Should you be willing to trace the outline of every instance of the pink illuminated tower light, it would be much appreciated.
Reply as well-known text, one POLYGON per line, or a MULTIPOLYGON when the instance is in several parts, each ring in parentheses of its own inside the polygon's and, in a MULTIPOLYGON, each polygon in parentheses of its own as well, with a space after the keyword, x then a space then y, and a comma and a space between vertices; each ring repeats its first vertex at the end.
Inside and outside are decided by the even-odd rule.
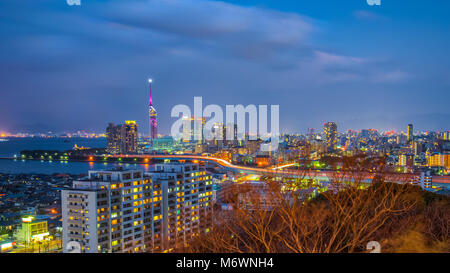
POLYGON ((153 106, 152 99, 152 93, 151 89, 152 83, 152 79, 149 79, 148 81, 150 86, 149 95, 149 115, 150 135, 150 143, 153 148, 153 140, 157 138, 157 114, 156 110, 153 106))

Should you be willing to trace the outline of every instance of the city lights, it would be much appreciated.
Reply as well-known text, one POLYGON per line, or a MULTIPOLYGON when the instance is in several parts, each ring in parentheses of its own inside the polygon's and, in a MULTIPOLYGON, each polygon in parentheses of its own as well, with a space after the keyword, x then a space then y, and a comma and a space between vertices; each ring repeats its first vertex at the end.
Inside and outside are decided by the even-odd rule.
MULTIPOLYGON (((9 1, 1 5, 0 99, 0 259, 24 271, 37 270, 37 265, 66 270, 52 261, 53 255, 38 255, 38 263, 2 253, 89 253, 100 272, 106 264, 121 265, 132 271, 136 265, 182 272, 289 272, 322 265, 351 267, 352 260, 385 258, 391 253, 450 253, 450 66, 449 49, 450 1, 406 1, 355 1, 219 1, 210 0, 148 1, 66 1, 9 1), (115 259, 116 253, 127 253, 125 259, 142 259, 129 262, 115 259), (96 257, 105 254, 113 260, 110 264, 96 257), (336 255, 338 261, 327 261, 336 255)), ((432 263, 398 254, 394 259, 400 266, 432 263)), ((79 260, 77 269, 92 268, 88 255, 79 260)), ((370 268, 389 264, 373 260, 366 263, 370 268)))

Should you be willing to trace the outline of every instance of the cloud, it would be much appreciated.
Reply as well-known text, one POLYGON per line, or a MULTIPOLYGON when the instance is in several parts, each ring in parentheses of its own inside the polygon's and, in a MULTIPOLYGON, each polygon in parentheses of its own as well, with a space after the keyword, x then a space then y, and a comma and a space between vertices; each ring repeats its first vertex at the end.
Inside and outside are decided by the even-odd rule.
POLYGON ((320 51, 314 51, 315 56, 318 63, 322 65, 335 65, 346 66, 357 65, 365 63, 365 60, 361 58, 353 57, 338 55, 333 54, 320 51))
POLYGON ((96 15, 105 20, 120 25, 163 34, 179 40, 188 40, 192 43, 200 43, 207 47, 226 51, 238 57, 253 59, 263 59, 270 58, 280 50, 299 49, 304 46, 308 37, 313 30, 313 26, 308 18, 292 13, 281 12, 251 7, 244 7, 217 1, 193 0, 155 0, 151 1, 109 1, 96 10, 96 15))
POLYGON ((375 74, 372 78, 373 81, 379 83, 394 83, 403 82, 409 78, 409 74, 407 72, 399 70, 394 70, 396 71, 391 71, 375 74))
POLYGON ((360 20, 373 21, 383 21, 387 20, 387 18, 374 12, 369 11, 365 10, 358 10, 353 12, 354 17, 360 20))
MULTIPOLYGON (((217 1, 195 0, 129 0, 98 0, 86 1, 79 7, 69 7, 63 1, 56 3, 51 0, 34 1, 4 0, 0 5, 0 80, 1 84, 0 123, 18 128, 25 124, 33 124, 33 120, 44 120, 56 130, 67 129, 102 129, 108 121, 120 122, 126 119, 137 119, 143 132, 147 131, 147 94, 146 77, 155 77, 154 94, 162 133, 170 129, 170 107, 179 103, 190 103, 194 95, 202 95, 207 103, 246 104, 281 104, 283 114, 282 123, 291 118, 293 124, 309 122, 312 114, 331 115, 329 111, 339 111, 350 105, 354 108, 354 99, 373 103, 371 92, 384 90, 383 84, 403 83, 412 76, 408 70, 398 68, 396 63, 376 63, 371 58, 346 46, 336 48, 328 41, 317 42, 315 35, 322 31, 314 19, 299 14, 254 7, 246 7, 217 1), (347 100, 334 94, 346 94, 347 100)), ((379 102, 378 109, 385 102, 379 102)))

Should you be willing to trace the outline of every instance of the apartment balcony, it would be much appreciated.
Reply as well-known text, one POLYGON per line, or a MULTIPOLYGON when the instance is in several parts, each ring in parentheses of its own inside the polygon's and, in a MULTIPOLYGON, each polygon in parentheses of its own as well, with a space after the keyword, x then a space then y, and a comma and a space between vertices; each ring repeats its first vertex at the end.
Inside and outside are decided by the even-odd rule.
POLYGON ((76 202, 80 203, 83 202, 82 198, 70 198, 70 197, 66 199, 70 202, 76 202))
POLYGON ((83 216, 83 214, 78 212, 69 212, 69 214, 68 212, 69 216, 77 217, 78 218, 82 218, 83 216))
POLYGON ((81 210, 84 208, 80 205, 67 205, 68 210, 69 209, 77 210, 81 210))
POLYGON ((70 224, 80 225, 84 222, 83 221, 82 219, 74 220, 69 219, 66 221, 70 224))
POLYGON ((69 232, 71 231, 80 233, 80 235, 83 231, 83 228, 81 227, 69 227, 71 226, 68 227, 69 232))
POLYGON ((122 219, 122 224, 124 225, 128 224, 132 224, 135 220, 131 217, 128 219, 122 219))
POLYGON ((83 238, 81 234, 68 234, 69 239, 78 240, 83 240, 83 238))

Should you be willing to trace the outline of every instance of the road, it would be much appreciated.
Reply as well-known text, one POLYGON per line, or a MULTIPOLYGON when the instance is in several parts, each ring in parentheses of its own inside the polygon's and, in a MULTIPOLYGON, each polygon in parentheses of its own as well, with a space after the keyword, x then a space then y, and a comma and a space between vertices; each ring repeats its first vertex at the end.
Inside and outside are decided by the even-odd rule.
MULTIPOLYGON (((288 164, 271 168, 261 168, 241 166, 235 165, 225 160, 209 156, 189 155, 112 155, 109 157, 118 158, 140 158, 149 160, 154 159, 167 159, 203 161, 213 162, 225 168, 240 172, 249 172, 257 174, 269 174, 287 176, 293 176, 326 180, 332 179, 334 177, 341 177, 347 175, 343 172, 330 170, 284 170, 284 168, 292 166, 293 163, 288 164)), ((411 181, 413 175, 409 174, 385 174, 385 180, 390 182, 411 181)), ((366 172, 360 172, 358 173, 347 174, 352 177, 357 177, 361 181, 371 182, 374 177, 374 173, 366 172)))

